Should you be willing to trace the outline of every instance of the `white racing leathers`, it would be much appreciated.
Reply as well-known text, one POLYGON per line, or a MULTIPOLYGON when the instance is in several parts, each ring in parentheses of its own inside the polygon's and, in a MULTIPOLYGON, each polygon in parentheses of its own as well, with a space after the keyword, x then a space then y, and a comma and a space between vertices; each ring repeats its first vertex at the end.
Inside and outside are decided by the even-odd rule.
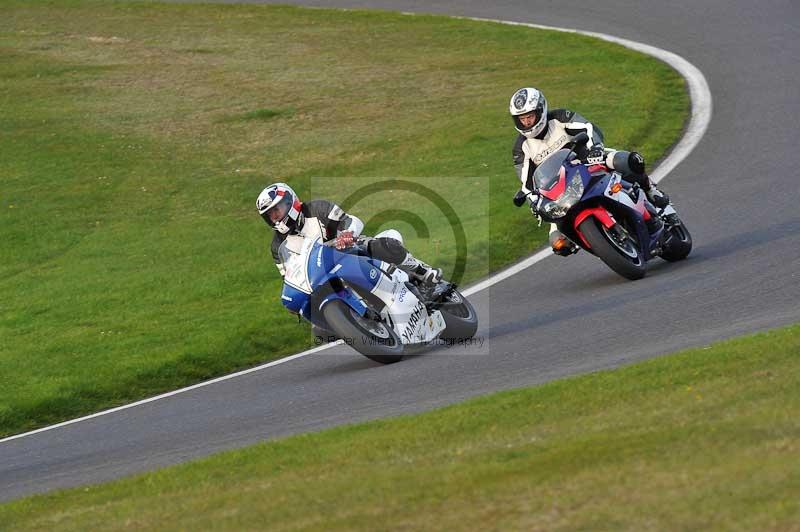
MULTIPOLYGON (((581 145, 578 156, 582 156, 582 151, 590 149, 596 145, 603 146, 603 132, 579 114, 567 109, 554 109, 548 113, 547 127, 537 136, 533 138, 527 138, 523 135, 519 135, 512 151, 515 169, 521 182, 521 190, 527 194, 531 193, 534 189, 533 176, 536 167, 550 155, 562 148, 571 141, 579 134, 584 132, 590 137, 584 149, 581 145)), ((555 224, 551 224, 550 231, 550 244, 562 236, 555 224)))

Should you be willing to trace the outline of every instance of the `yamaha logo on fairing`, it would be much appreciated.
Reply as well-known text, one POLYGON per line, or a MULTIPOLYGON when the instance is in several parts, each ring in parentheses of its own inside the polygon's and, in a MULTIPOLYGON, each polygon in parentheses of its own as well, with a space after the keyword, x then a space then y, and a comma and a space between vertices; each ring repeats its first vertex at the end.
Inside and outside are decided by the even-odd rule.
POLYGON ((514 104, 515 108, 519 110, 523 109, 527 100, 528 96, 527 90, 523 89, 523 90, 519 91, 516 96, 514 100, 514 104))
POLYGON ((422 311, 425 307, 421 304, 418 304, 410 316, 405 330, 402 336, 404 343, 410 342, 411 338, 411 334, 420 320, 422 311))
POLYGON ((376 269, 374 269, 374 268, 370 270, 369 275, 370 279, 373 280, 377 277, 378 273, 376 269))
POLYGON ((317 255, 316 262, 317 267, 322 267, 322 248, 320 248, 317 255))

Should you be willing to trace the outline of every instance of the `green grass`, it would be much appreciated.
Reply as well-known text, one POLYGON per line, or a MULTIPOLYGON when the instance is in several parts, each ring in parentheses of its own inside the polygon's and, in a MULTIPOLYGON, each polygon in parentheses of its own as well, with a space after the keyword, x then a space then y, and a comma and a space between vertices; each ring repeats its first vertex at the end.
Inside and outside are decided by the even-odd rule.
POLYGON ((232 116, 222 119, 223 122, 258 120, 269 120, 278 117, 290 117, 294 115, 296 111, 292 108, 286 108, 284 109, 258 109, 254 111, 247 112, 240 115, 232 116))
MULTIPOLYGON (((0 4, 0 313, 0 437, 111 406, 279 357, 311 345, 309 330, 282 309, 279 302, 280 282, 268 252, 270 234, 254 211, 254 199, 265 185, 277 179, 289 181, 307 198, 323 196, 342 202, 351 190, 390 177, 409 177, 441 194, 457 210, 469 240, 466 280, 477 278, 537 248, 545 237, 525 211, 512 208, 510 199, 518 186, 509 159, 515 133, 505 107, 510 94, 521 85, 536 84, 548 93, 552 106, 572 106, 603 127, 609 144, 642 150, 651 161, 659 158, 678 136, 689 106, 682 79, 666 65, 617 46, 578 36, 437 17, 239 5, 178 5, 80 0, 29 2, 6 0, 0 4)), ((405 190, 368 198, 353 208, 367 221, 387 208, 419 214, 430 229, 428 238, 407 221, 375 220, 370 230, 397 225, 407 236, 411 250, 451 272, 455 262, 452 232, 425 198, 405 190)))
POLYGON ((301 435, 102 485, 32 497, 0 506, 0 520, 8 530, 184 529, 365 530, 383 529, 494 530, 798 530, 800 511, 800 324, 788 328, 725 342, 618 369, 487 396, 420 415, 371 422, 301 435))

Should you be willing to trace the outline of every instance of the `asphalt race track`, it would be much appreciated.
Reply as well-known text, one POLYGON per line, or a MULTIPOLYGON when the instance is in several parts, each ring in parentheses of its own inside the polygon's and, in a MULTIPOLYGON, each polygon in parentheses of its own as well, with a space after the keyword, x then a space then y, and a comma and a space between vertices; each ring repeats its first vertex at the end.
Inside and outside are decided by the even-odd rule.
MULTIPOLYGON (((721 339, 800 321, 800 218, 797 165, 800 69, 800 3, 788 1, 711 0, 707 1, 609 0, 588 4, 574 0, 558 2, 503 0, 493 2, 444 0, 402 0, 279 2, 346 7, 371 7, 519 21, 606 33, 672 51, 695 65, 706 76, 713 98, 713 115, 706 134, 692 153, 665 178, 661 187, 671 194, 696 243, 689 261, 672 265, 655 260, 644 280, 628 283, 585 252, 566 260, 553 256, 471 297, 481 313, 483 348, 411 358, 383 368, 343 346, 88 420, 0 442, 0 501, 57 488, 98 482, 285 435, 381 417, 421 411, 498 390, 535 384, 572 374, 613 367, 721 339)), ((520 71, 520 85, 536 83, 520 71)), ((515 135, 509 121, 509 144, 515 135)))

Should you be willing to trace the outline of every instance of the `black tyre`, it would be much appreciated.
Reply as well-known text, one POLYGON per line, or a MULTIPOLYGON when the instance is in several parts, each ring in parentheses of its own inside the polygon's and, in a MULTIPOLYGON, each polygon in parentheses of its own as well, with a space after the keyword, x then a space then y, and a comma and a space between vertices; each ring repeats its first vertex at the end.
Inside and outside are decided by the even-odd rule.
POLYGON ((590 245, 593 252, 608 266, 615 272, 624 277, 631 280, 637 280, 645 276, 646 270, 645 260, 638 244, 625 230, 621 231, 621 236, 599 224, 593 217, 589 217, 580 224, 579 229, 590 245))
POLYGON ((333 332, 354 349, 371 360, 384 364, 399 362, 403 357, 404 347, 394 330, 385 323, 368 319, 361 316, 342 301, 335 300, 323 306, 323 315, 333 332))
POLYGON ((441 333, 440 338, 447 339, 469 339, 473 337, 477 331, 478 327, 478 321, 477 314, 474 308, 464 296, 454 289, 443 301, 438 308, 441 312, 446 324, 446 329, 441 333))
POLYGON ((672 262, 683 260, 688 256, 692 249, 692 236, 682 222, 678 224, 665 227, 666 235, 663 246, 662 252, 660 256, 665 260, 672 262))

